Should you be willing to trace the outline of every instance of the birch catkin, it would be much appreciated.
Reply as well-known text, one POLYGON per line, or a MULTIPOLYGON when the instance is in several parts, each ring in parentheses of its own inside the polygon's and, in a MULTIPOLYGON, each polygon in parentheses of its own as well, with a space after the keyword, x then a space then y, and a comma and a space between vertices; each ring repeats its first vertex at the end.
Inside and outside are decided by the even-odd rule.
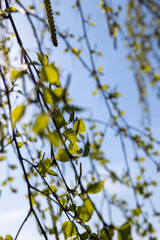
POLYGON ((44 1, 45 11, 46 9, 47 18, 49 26, 51 37, 52 42, 55 47, 59 46, 58 45, 56 31, 55 24, 53 16, 51 4, 50 0, 42 0, 44 1))

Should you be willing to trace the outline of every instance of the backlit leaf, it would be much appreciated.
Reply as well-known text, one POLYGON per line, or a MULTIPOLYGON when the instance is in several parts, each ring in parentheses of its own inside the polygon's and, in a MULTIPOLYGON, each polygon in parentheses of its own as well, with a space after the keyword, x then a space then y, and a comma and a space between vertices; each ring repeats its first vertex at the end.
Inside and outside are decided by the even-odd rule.
POLYGON ((118 230, 118 240, 125 240, 123 239, 128 240, 132 240, 131 232, 131 228, 130 224, 126 222, 126 223, 123 224, 118 230))
POLYGON ((68 124, 72 122, 74 118, 74 111, 71 111, 69 119, 67 123, 68 124))
POLYGON ((54 106, 54 100, 53 95, 50 89, 45 88, 43 91, 43 98, 45 101, 47 103, 53 106, 54 106))
POLYGON ((103 189, 105 181, 106 180, 104 180, 91 184, 90 183, 88 187, 87 188, 87 192, 93 194, 95 194, 99 192, 103 189))
POLYGON ((82 116, 81 119, 75 122, 75 123, 73 127, 73 128, 76 133, 76 134, 80 134, 85 132, 86 131, 86 127, 83 121, 83 120, 82 116))
POLYGON ((13 7, 8 7, 10 8, 7 8, 3 11, 9 14, 14 13, 19 11, 17 9, 13 7))
POLYGON ((58 128, 61 129, 59 128, 64 127, 65 123, 65 120, 63 114, 59 111, 61 110, 58 110, 55 115, 54 118, 55 121, 58 128))
POLYGON ((77 153, 77 150, 79 150, 79 146, 75 143, 70 143, 68 147, 69 149, 70 154, 71 154, 73 155, 77 153))
POLYGON ((25 106, 24 105, 20 105, 16 107, 15 107, 12 112, 11 115, 13 123, 13 126, 15 126, 15 125, 22 117, 25 111, 25 106))
POLYGON ((19 79, 17 78, 22 78, 26 73, 26 71, 20 71, 15 69, 11 69, 10 73, 12 81, 19 79))
POLYGON ((51 163, 51 159, 47 158, 48 159, 42 160, 40 161, 38 165, 39 166, 39 170, 40 174, 44 177, 47 175, 45 174, 50 174, 54 176, 58 176, 57 175, 54 171, 50 169, 52 164, 51 163))
POLYGON ((5 238, 5 240, 13 240, 12 236, 8 235, 6 235, 5 238))
POLYGON ((55 88, 53 92, 55 93, 57 97, 62 98, 64 94, 64 90, 65 91, 63 88, 57 87, 59 88, 55 88))
POLYGON ((108 85, 104 85, 102 86, 104 90, 106 90, 110 87, 108 85))
POLYGON ((69 156, 66 150, 64 149, 59 149, 56 156, 56 160, 62 161, 63 162, 67 162, 69 160, 69 156))
POLYGON ((42 55, 37 52, 36 52, 39 62, 43 65, 47 65, 48 63, 48 57, 46 55, 42 55))
POLYGON ((77 106, 69 105, 65 105, 63 108, 63 110, 68 111, 66 112, 75 111, 83 111, 83 108, 81 108, 77 106))
POLYGON ((98 73, 102 73, 103 70, 103 66, 100 66, 98 69, 98 73))
POLYGON ((87 141, 84 147, 83 156, 84 157, 88 156, 90 149, 90 144, 88 136, 87 137, 87 141))
POLYGON ((85 199, 83 206, 76 207, 78 208, 76 209, 78 214, 78 215, 82 221, 83 223, 84 221, 84 223, 89 221, 91 218, 94 211, 94 208, 90 200, 88 198, 86 201, 85 199))
POLYGON ((33 126, 32 131, 37 134, 41 135, 47 127, 48 125, 49 120, 49 116, 47 114, 43 113, 42 114, 38 116, 33 126))
POLYGON ((74 53, 78 58, 79 56, 80 55, 82 51, 78 49, 74 48, 71 49, 72 53, 74 53))
POLYGON ((68 129, 63 132, 63 136, 68 139, 71 143, 79 142, 80 141, 77 137, 76 133, 74 132, 72 128, 70 128, 68 129))
POLYGON ((66 240, 70 237, 75 236, 78 234, 78 230, 77 227, 74 222, 70 221, 67 221, 62 224, 62 229, 64 236, 65 240, 66 240))
POLYGON ((18 147, 20 148, 25 144, 23 142, 18 142, 18 147))
POLYGON ((44 65, 42 68, 40 72, 41 77, 42 81, 51 83, 52 84, 58 86, 60 86, 59 77, 59 73, 54 63, 50 63, 52 64, 44 65))
POLYGON ((89 234, 86 230, 84 233, 80 234, 81 239, 84 240, 88 240, 89 238, 89 234))
POLYGON ((100 231, 100 239, 103 240, 109 240, 113 239, 114 233, 113 229, 108 229, 102 228, 100 231))
POLYGON ((3 155, 1 155, 0 158, 0 162, 5 160, 5 156, 3 155))
POLYGON ((51 132, 48 132, 48 134, 46 136, 49 140, 51 144, 55 146, 55 147, 59 147, 61 142, 60 138, 57 132, 55 131, 51 132))

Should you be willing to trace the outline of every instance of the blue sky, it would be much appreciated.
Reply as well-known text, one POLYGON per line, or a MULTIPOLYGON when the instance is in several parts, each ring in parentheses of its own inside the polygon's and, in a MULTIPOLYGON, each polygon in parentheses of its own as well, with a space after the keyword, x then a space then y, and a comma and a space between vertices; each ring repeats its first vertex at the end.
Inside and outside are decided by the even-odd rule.
MULTIPOLYGON (((132 125, 141 127, 141 123, 142 109, 139 103, 137 88, 132 72, 129 69, 129 62, 126 60, 127 50, 124 50, 124 43, 121 36, 118 36, 118 49, 114 51, 113 44, 113 40, 109 37, 106 20, 104 15, 98 7, 100 1, 87 0, 82 2, 85 15, 89 14, 93 15, 91 19, 97 26, 88 28, 89 37, 91 41, 91 46, 97 45, 98 50, 102 52, 104 56, 96 58, 96 67, 103 66, 103 75, 102 79, 103 83, 109 85, 113 88, 116 87, 121 92, 122 96, 120 100, 120 106, 125 112, 126 120, 132 125)), ((68 53, 64 56, 64 42, 58 37, 59 44, 59 48, 54 48, 52 53, 51 58, 56 64, 61 66, 62 70, 61 79, 62 85, 65 85, 66 77, 68 73, 72 73, 72 77, 69 89, 71 97, 76 105, 83 105, 87 110, 81 114, 86 117, 92 116, 105 121, 108 119, 108 114, 105 108, 101 94, 98 94, 94 98, 92 94, 96 87, 95 83, 93 80, 80 64, 78 60, 68 53)), ((0 202, 0 236, 9 233, 14 236, 16 233, 20 224, 25 217, 28 206, 27 200, 25 199, 24 194, 26 192, 24 184, 21 180, 21 170, 19 169, 15 174, 18 179, 16 181, 19 191, 18 195, 9 193, 7 188, 3 190, 0 202)), ((81 28, 81 23, 79 17, 79 13, 70 8, 74 1, 69 1, 57 0, 54 5, 56 9, 61 11, 63 16, 56 16, 56 22, 60 30, 61 29, 68 29, 78 35, 81 28)), ((119 141, 114 135, 111 129, 109 130, 103 146, 107 158, 112 159, 111 165, 115 170, 123 169, 122 160, 123 158, 119 141)), ((28 24, 25 19, 25 16, 18 12, 14 17, 18 30, 21 36, 25 48, 33 48, 33 52, 29 54, 34 58, 36 58, 36 54, 34 48, 34 40, 28 24)), ((159 125, 160 115, 158 110, 159 104, 152 91, 150 91, 150 104, 152 111, 152 128, 158 138, 160 135, 159 125)), ((38 240, 39 238, 38 231, 35 231, 36 225, 33 217, 27 221, 22 232, 19 237, 19 240, 31 239, 38 240)), ((108 192, 118 191, 119 186, 113 187, 109 181, 105 186, 108 192)), ((3 171, 0 180, 1 181, 5 178, 7 170, 5 164, 1 163, 1 168, 3 171)), ((87 50, 84 43, 80 45, 84 53, 82 54, 87 61, 88 58, 87 50)), ((119 194, 127 197, 131 194, 125 190, 127 189, 121 189, 119 194)), ((122 3, 124 8, 121 14, 121 21, 124 21, 125 11, 125 6, 126 0, 122 3)), ((118 225, 123 220, 116 210, 114 214, 115 222, 118 214, 119 218, 118 225)), ((133 155, 130 149, 130 145, 128 143, 128 154, 131 159, 133 155)), ((17 49, 17 45, 15 41, 15 46, 13 51, 13 55, 16 54, 17 49)), ((11 149, 8 157, 12 158, 13 154, 11 149)), ((52 49, 53 47, 49 41, 47 43, 52 49)), ((154 201, 158 203, 158 194, 154 201)), ((78 44, 73 41, 75 48, 78 44)), ((33 2, 24 0, 24 3, 33 2)), ((15 161, 15 156, 11 161, 15 161)), ((147 163, 149 168, 151 167, 149 163, 147 163)), ((141 239, 136 236, 136 240, 141 239)), ((114 4, 118 4, 118 0, 114 4)), ((153 168, 153 173, 156 174, 153 168)), ((134 166, 132 166, 134 172, 134 166)), ((98 199, 95 201, 98 203, 98 199)))

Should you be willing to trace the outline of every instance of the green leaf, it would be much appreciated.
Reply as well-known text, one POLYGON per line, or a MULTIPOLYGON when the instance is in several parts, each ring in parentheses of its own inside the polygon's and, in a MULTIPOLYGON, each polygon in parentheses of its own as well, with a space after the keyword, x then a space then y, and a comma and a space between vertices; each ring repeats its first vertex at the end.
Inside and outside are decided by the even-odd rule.
POLYGON ((17 166, 13 164, 8 166, 13 170, 18 168, 17 167, 17 166))
MULTIPOLYGON (((11 190, 13 193, 17 193, 17 189, 12 187, 11 186, 11 190)), ((6 238, 4 239, 6 240, 6 238)), ((9 239, 10 239, 10 238, 9 237, 9 239)))
POLYGON ((24 71, 20 71, 15 69, 11 69, 10 73, 12 81, 19 79, 17 78, 22 78, 26 73, 26 71, 22 70, 24 71))
POLYGON ((22 95, 24 95, 21 90, 18 90, 16 91, 22 95))
POLYGON ((89 234, 86 230, 84 233, 80 234, 81 240, 88 240, 89 236, 89 234))
POLYGON ((43 113, 42 114, 38 116, 33 126, 32 131, 35 133, 40 135, 43 134, 44 130, 47 128, 49 120, 49 116, 47 114, 43 113))
POLYGON ((70 142, 74 144, 76 142, 80 142, 80 141, 77 137, 76 133, 74 132, 72 128, 70 128, 66 130, 61 134, 66 138, 70 141, 70 142))
POLYGON ((66 240, 70 237, 75 236, 77 236, 78 232, 77 226, 76 226, 74 222, 70 221, 67 221, 62 224, 62 229, 64 236, 65 240, 66 240))
POLYGON ((81 119, 75 122, 75 125, 74 123, 73 128, 76 133, 76 134, 80 134, 85 132, 86 131, 86 127, 83 121, 83 120, 82 116, 81 119))
POLYGON ((59 149, 56 155, 56 160, 58 160, 62 162, 67 162, 69 160, 69 156, 66 150, 64 149, 59 149))
POLYGON ((58 98, 62 98, 64 94, 65 90, 63 88, 59 87, 57 89, 56 87, 53 91, 56 95, 58 98))
POLYGON ((90 149, 90 144, 88 136, 87 137, 87 141, 84 147, 83 155, 81 156, 85 157, 89 155, 90 149))
POLYGON ((131 232, 131 228, 130 224, 126 222, 126 223, 123 224, 118 230, 118 240, 125 240, 123 239, 128 240, 132 240, 131 232))
POLYGON ((54 99, 55 101, 53 94, 50 89, 45 88, 43 91, 43 98, 45 101, 47 103, 53 106, 54 106, 54 99))
POLYGON ((44 65, 42 68, 40 72, 41 77, 42 81, 51 83, 52 84, 58 86, 60 86, 59 77, 59 73, 54 63, 50 63, 52 64, 44 65))
POLYGON ((89 199, 85 200, 83 206, 82 206, 77 207, 77 210, 76 208, 78 215, 82 221, 83 223, 88 222, 91 218, 93 214, 94 210, 94 208, 90 200, 89 199))
POLYGON ((62 113, 61 114, 60 110, 58 110, 54 117, 54 119, 58 128, 60 129, 60 128, 65 126, 65 120, 62 113))
POLYGON ((14 127, 16 123, 21 119, 24 114, 25 110, 25 106, 24 105, 20 105, 20 106, 15 107, 12 112, 11 115, 13 123, 13 125, 14 127))
POLYGON ((61 143, 60 137, 59 136, 57 132, 55 131, 51 132, 48 132, 48 134, 46 136, 50 142, 50 143, 56 147, 59 147, 61 143))
POLYGON ((88 231, 83 232, 85 233, 80 234, 82 240, 86 240, 91 239, 89 237, 90 235, 88 234, 92 232, 90 226, 85 224, 85 225, 88 230, 88 231))
POLYGON ((4 11, 4 12, 9 14, 14 13, 19 11, 17 9, 13 7, 8 7, 10 8, 6 8, 4 11))
POLYGON ((41 160, 38 165, 39 167, 39 171, 43 178, 44 177, 46 176, 46 174, 50 174, 54 176, 58 176, 57 175, 54 171, 50 169, 52 164, 51 161, 52 160, 48 158, 44 160, 41 160))
POLYGON ((10 235, 6 235, 5 240, 13 240, 13 239, 10 235))
POLYGON ((36 8, 32 5, 30 5, 26 8, 29 10, 34 10, 36 8))
POLYGON ((83 111, 83 108, 77 107, 78 106, 69 105, 65 105, 63 108, 63 110, 68 111, 66 112, 75 111, 83 111))
POLYGON ((36 52, 38 59, 42 66, 45 65, 49 64, 48 63, 48 57, 46 55, 42 55, 37 52, 36 52))
POLYGON ((79 150, 79 146, 75 143, 70 143, 68 147, 69 149, 70 154, 71 154, 73 155, 77 153, 77 150, 79 150))
POLYGON ((0 158, 0 162, 5 160, 5 156, 3 155, 1 155, 0 158))
POLYGON ((8 177, 8 179, 6 179, 10 182, 13 182, 14 180, 14 178, 12 177, 8 177))
POLYGON ((18 147, 20 148, 25 144, 23 142, 18 142, 18 147))
POLYGON ((68 124, 70 124, 74 119, 74 111, 71 111, 69 119, 67 123, 68 124))
POLYGON ((103 240, 109 240, 113 239, 114 233, 113 229, 108 229, 102 228, 100 231, 100 239, 103 240))
POLYGON ((7 185, 7 181, 3 181, 2 184, 2 186, 6 186, 7 185))
POLYGON ((87 192, 93 194, 95 194, 101 191, 104 187, 105 180, 104 180, 97 182, 93 184, 89 184, 89 186, 87 188, 87 192))

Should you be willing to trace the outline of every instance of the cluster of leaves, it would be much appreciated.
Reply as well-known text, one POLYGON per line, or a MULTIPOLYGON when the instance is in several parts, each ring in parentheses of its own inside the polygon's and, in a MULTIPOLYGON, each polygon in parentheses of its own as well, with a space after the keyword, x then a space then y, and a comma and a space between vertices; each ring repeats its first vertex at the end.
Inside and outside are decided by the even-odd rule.
MULTIPOLYGON (((124 117, 124 111, 119 108, 119 99, 121 93, 107 85, 102 83, 101 78, 103 71, 102 65, 98 68, 95 63, 94 56, 102 56, 102 52, 92 48, 86 26, 95 26, 94 22, 90 22, 90 17, 85 17, 81 1, 77 0, 72 9, 79 12, 83 30, 78 38, 78 43, 85 42, 90 62, 86 62, 82 49, 73 47, 69 39, 75 36, 65 30, 58 33, 64 44, 64 52, 70 52, 82 65, 96 83, 96 89, 92 95, 101 94, 104 100, 104 106, 107 110, 109 120, 105 122, 88 118, 83 118, 81 114, 82 108, 74 105, 69 96, 69 89, 70 77, 68 77, 65 85, 61 83, 61 71, 54 61, 50 63, 51 56, 44 54, 44 50, 49 49, 44 46, 45 31, 52 27, 52 40, 57 46, 54 24, 50 2, 44 1, 45 7, 49 7, 47 14, 50 28, 41 16, 34 12, 36 5, 25 7, 22 1, 16 0, 16 8, 21 7, 27 17, 37 43, 37 55, 34 62, 24 47, 12 15, 18 11, 15 7, 9 6, 9 2, 6 0, 0 14, 1 18, 1 26, 3 33, 0 44, 4 63, 0 70, 2 85, 0 92, 0 107, 1 111, 0 120, 0 161, 7 164, 10 171, 6 179, 2 182, 2 186, 9 185, 12 192, 17 192, 17 188, 13 187, 14 181, 12 174, 20 164, 22 171, 23 177, 27 186, 27 196, 29 203, 29 211, 15 237, 17 239, 24 224, 31 214, 33 214, 44 238, 48 239, 49 234, 54 234, 56 240, 60 240, 62 232, 65 239, 85 240, 90 239, 108 240, 113 239, 114 233, 117 232, 118 240, 131 240, 131 230, 135 229, 142 236, 148 236, 154 240, 154 227, 143 206, 148 198, 155 217, 159 217, 160 213, 153 205, 151 199, 153 188, 157 186, 155 179, 146 179, 145 172, 145 160, 148 159, 160 172, 160 166, 157 160, 159 154, 158 149, 160 142, 153 138, 150 128, 139 130, 129 125, 124 117), (109 128, 120 139, 125 165, 125 170, 122 174, 111 168, 103 150, 106 132, 109 128), (129 207, 127 199, 121 199, 117 193, 113 194, 106 191, 107 181, 124 186, 133 192, 135 204, 129 207), (13 67, 11 59, 12 49, 11 45, 12 37, 16 37, 21 54, 21 68, 13 67), (133 162, 138 166, 139 174, 134 177, 131 173, 129 161, 127 155, 127 147, 128 141, 133 147, 133 162), (112 221, 111 210, 113 206, 118 208, 124 216, 126 222, 119 227, 112 221), (92 198, 92 194, 103 199, 107 204, 109 210, 107 218, 103 213, 92 198), (12 146, 16 154, 13 164, 8 159, 8 153, 12 146), (32 17, 43 24, 42 29, 36 28, 32 17), (19 98, 19 103, 13 104, 15 96, 19 98), (7 23, 10 22, 13 33, 11 34, 7 23), (46 221, 50 213, 50 224, 46 221), (69 176, 65 173, 64 168, 69 172, 69 176), (72 184, 69 184, 68 178, 71 178, 72 184), (83 173, 84 166, 88 172, 83 173), (104 125, 104 129, 96 125, 104 125), (60 219, 64 223, 59 226, 60 219)), ((159 73, 155 72, 156 67, 151 67, 150 52, 157 52, 158 44, 154 50, 148 44, 153 41, 159 42, 158 34, 154 35, 148 39, 147 26, 148 17, 144 18, 143 8, 151 14, 150 28, 157 32, 159 20, 156 14, 159 4, 153 1, 134 1, 130 0, 128 6, 128 14, 127 23, 128 35, 126 39, 131 52, 128 57, 136 67, 136 78, 143 102, 145 98, 145 81, 143 76, 155 78, 159 81, 159 73)), ((105 0, 100 0, 100 7, 104 12, 107 20, 109 32, 114 41, 114 46, 117 47, 117 31, 122 32, 118 18, 123 7, 119 6, 116 10, 105 0)), ((5 239, 13 239, 8 234, 5 239)), ((57 11, 57 15, 61 14, 57 11)))
POLYGON ((128 47, 129 51, 127 58, 131 61, 131 67, 134 71, 137 84, 140 96, 140 101, 146 104, 144 109, 147 113, 148 110, 147 97, 148 94, 147 87, 148 86, 147 81, 149 81, 151 86, 157 89, 157 94, 159 98, 159 82, 160 78, 159 59, 159 53, 160 41, 159 37, 160 15, 159 16, 160 6, 158 1, 137 1, 129 0, 127 8, 127 17, 126 24, 128 32, 129 37, 126 37, 127 44, 125 45, 128 47))

